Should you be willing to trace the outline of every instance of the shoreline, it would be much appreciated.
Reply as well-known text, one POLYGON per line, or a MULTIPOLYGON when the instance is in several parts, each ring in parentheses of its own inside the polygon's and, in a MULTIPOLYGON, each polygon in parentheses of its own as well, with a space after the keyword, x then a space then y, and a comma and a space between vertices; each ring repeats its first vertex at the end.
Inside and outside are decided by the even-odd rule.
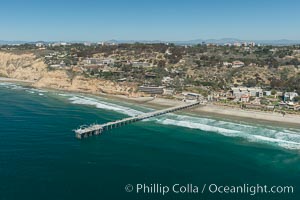
MULTIPOLYGON (((225 121, 246 122, 255 123, 263 125, 273 125, 286 127, 291 128, 300 128, 300 115, 285 114, 284 118, 281 114, 277 113, 258 111, 246 110, 235 108, 237 109, 231 108, 224 108, 224 106, 220 106, 211 104, 201 105, 195 108, 179 111, 178 113, 186 114, 190 114, 196 117, 206 117, 213 118, 225 121)), ((115 96, 111 98, 128 101, 126 102, 135 103, 142 106, 158 109, 166 108, 168 107, 177 106, 183 102, 161 98, 157 98, 151 101, 142 102, 140 98, 132 98, 115 96)))
POLYGON ((30 85, 34 83, 34 81, 23 80, 17 79, 12 78, 0 77, 0 82, 8 82, 15 83, 24 84, 28 85, 26 84, 30 85))
MULTIPOLYGON (((178 113, 190 114, 196 117, 204 117, 202 116, 223 120, 242 122, 247 122, 260 124, 265 125, 273 125, 286 127, 291 128, 300 128, 300 115, 287 114, 284 116, 278 113, 267 112, 254 110, 246 110, 238 108, 228 108, 228 107, 210 104, 199 106, 191 110, 192 109, 181 111, 178 113)), ((160 98, 146 97, 139 97, 135 98, 122 95, 114 95, 102 93, 98 93, 98 94, 81 91, 60 90, 53 88, 47 88, 43 87, 44 89, 56 91, 73 92, 81 94, 85 94, 94 96, 105 97, 109 99, 120 101, 125 101, 134 104, 156 109, 159 109, 176 106, 183 104, 183 102, 171 99, 160 98)), ((0 77, 0 82, 11 82, 21 84, 35 88, 40 88, 32 86, 33 81, 19 80, 18 79, 4 78, 0 77)))

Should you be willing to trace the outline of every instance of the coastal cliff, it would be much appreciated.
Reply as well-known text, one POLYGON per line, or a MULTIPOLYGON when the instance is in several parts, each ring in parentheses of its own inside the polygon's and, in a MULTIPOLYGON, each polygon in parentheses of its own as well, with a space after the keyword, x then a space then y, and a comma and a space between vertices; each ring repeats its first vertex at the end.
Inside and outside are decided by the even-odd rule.
POLYGON ((6 53, 0 52, 0 76, 10 78, 18 79, 28 81, 35 81, 32 85, 33 87, 44 88, 50 88, 54 89, 71 91, 82 92, 86 92, 95 94, 100 93, 104 93, 116 95, 125 95, 131 97, 138 97, 142 95, 136 91, 137 85, 133 83, 124 83, 120 84, 112 81, 95 78, 87 78, 82 75, 74 73, 72 69, 68 70, 59 69, 55 70, 49 70, 45 64, 42 59, 38 58, 33 54, 23 54, 19 55, 10 53, 6 53))
POLYGON ((42 60, 43 59, 38 59, 32 54, 20 54, 22 55, 8 53, 4 53, 0 52, 0 76, 10 78, 18 79, 23 80, 36 81, 46 74, 47 72, 47 67, 42 60))
POLYGON ((81 75, 74 75, 76 76, 69 75, 67 71, 63 70, 56 70, 52 71, 49 71, 42 76, 38 81, 33 84, 33 86, 43 88, 50 88, 64 90, 82 92, 86 92, 95 94, 100 93, 104 93, 116 95, 124 95, 132 97, 136 97, 139 96, 139 93, 134 92, 136 85, 127 83, 123 85, 118 84, 111 81, 93 78, 86 78, 81 75))

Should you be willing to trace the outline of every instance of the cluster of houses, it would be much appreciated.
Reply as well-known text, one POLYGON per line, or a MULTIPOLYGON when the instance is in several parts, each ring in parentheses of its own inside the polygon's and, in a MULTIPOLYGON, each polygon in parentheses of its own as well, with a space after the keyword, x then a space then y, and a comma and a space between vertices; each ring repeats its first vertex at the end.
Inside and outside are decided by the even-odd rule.
POLYGON ((76 54, 72 55, 69 54, 64 52, 60 52, 54 51, 56 52, 49 53, 49 54, 44 56, 44 60, 47 65, 51 68, 63 68, 67 66, 65 60, 72 60, 73 63, 77 62, 78 58, 76 54))
MULTIPOLYGON (((295 92, 273 92, 266 90, 261 89, 263 88, 257 87, 232 87, 229 91, 223 92, 225 91, 217 92, 213 93, 206 98, 207 101, 212 101, 229 100, 229 101, 242 103, 246 108, 251 108, 260 109, 264 108, 269 109, 274 109, 276 105, 282 108, 290 109, 295 110, 300 110, 300 104, 296 102, 296 99, 299 95, 295 92), (268 102, 262 104, 263 99, 268 102)), ((164 86, 140 86, 138 91, 153 95, 174 95, 174 89, 168 89, 164 86)), ((187 92, 185 93, 179 94, 184 97, 182 100, 187 102, 190 101, 195 101, 200 99, 204 99, 202 95, 196 93, 192 93, 187 92)))
POLYGON ((225 100, 229 100, 233 102, 238 102, 243 103, 246 107, 253 108, 257 108, 266 107, 270 109, 274 109, 276 103, 280 108, 284 108, 296 110, 300 110, 300 105, 296 101, 296 97, 299 97, 298 93, 294 92, 272 92, 268 90, 264 90, 259 87, 232 87, 229 91, 225 92, 213 93, 213 95, 209 95, 208 100, 212 101, 225 100), (261 105, 263 100, 265 101, 265 105, 261 105))
POLYGON ((295 92, 276 92, 272 94, 272 91, 266 90, 261 89, 263 88, 257 87, 231 87, 231 89, 230 90, 226 92, 222 91, 221 92, 213 93, 210 98, 216 100, 223 100, 228 99, 237 102, 248 103, 252 100, 250 99, 255 99, 264 97, 269 98, 274 97, 277 101, 278 97, 281 97, 283 102, 294 102, 295 98, 299 95, 295 92))
MULTIPOLYGON (((174 89, 167 88, 163 86, 148 86, 142 85, 144 86, 139 86, 139 91, 154 96, 158 95, 169 96, 173 96, 175 91, 174 89)), ((176 98, 181 100, 182 101, 187 102, 204 101, 204 97, 201 94, 188 92, 184 92, 177 95, 176 94, 176 98)))
POLYGON ((238 101, 241 102, 246 103, 250 101, 250 97, 263 97, 263 90, 261 88, 257 87, 250 88, 248 87, 232 87, 230 91, 232 97, 234 101, 238 101))
POLYGON ((87 58, 82 61, 83 65, 107 65, 114 64, 115 60, 111 58, 104 59, 94 58, 87 58))
POLYGON ((82 60, 82 64, 86 66, 87 65, 100 65, 98 66, 105 65, 113 65, 115 63, 120 63, 131 64, 132 66, 133 67, 137 67, 135 68, 141 67, 145 68, 153 66, 151 64, 151 63, 144 61, 136 60, 132 61, 128 60, 117 60, 113 58, 102 58, 104 59, 98 58, 86 58, 82 60))

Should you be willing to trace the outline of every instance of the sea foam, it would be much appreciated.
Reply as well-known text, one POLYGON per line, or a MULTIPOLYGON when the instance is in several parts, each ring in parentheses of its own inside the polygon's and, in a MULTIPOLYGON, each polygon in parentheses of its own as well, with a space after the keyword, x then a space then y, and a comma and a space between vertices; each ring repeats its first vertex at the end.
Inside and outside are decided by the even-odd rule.
MULTIPOLYGON (((238 123, 199 117, 190 116, 173 114, 167 114, 162 116, 148 119, 147 121, 152 121, 164 125, 169 125, 201 130, 206 132, 210 132, 220 134, 224 136, 231 137, 236 137, 243 138, 250 142, 263 143, 279 146, 288 149, 300 149, 300 130, 295 129, 293 130, 286 130, 282 128, 274 128, 262 126, 256 126, 248 124, 238 123)), ((89 97, 72 95, 67 95, 61 94, 61 96, 66 96, 72 104, 90 105, 100 109, 110 110, 131 116, 142 114, 143 112, 135 109, 124 106, 119 105, 112 103, 89 97)))
POLYGON ((74 104, 89 105, 90 105, 100 109, 111 110, 120 113, 130 116, 133 116, 138 115, 143 113, 143 112, 133 109, 115 104, 106 102, 105 101, 101 101, 94 98, 87 97, 81 96, 73 96, 68 99, 74 104))
MULTIPOLYGON (((206 118, 182 115, 172 114, 168 114, 159 117, 153 118, 148 119, 147 121, 152 121, 159 124, 168 125, 178 126, 192 129, 196 129, 201 130, 207 132, 211 132, 220 134, 224 136, 231 137, 238 137, 243 138, 251 142, 264 143, 270 144, 282 147, 288 149, 300 149, 300 131, 296 129, 292 130, 285 130, 282 128, 273 128, 262 126, 256 126, 252 125, 218 120, 206 118)), ((71 103, 85 105, 91 105, 101 109, 110 110, 131 116, 142 114, 143 112, 130 108, 88 97, 80 96, 75 96, 73 95, 68 97, 71 103)))
MULTIPOLYGON (((144 121, 152 121, 164 125, 169 125, 201 130, 207 132, 217 133, 229 137, 238 137, 243 138, 250 142, 271 144, 287 149, 293 149, 300 150, 300 129, 288 129, 272 127, 251 125, 242 123, 230 122, 200 117, 173 114, 169 114, 154 118, 148 119, 144 121)), ((110 110, 130 116, 142 114, 143 112, 129 107, 107 102, 108 101, 89 97, 66 93, 57 94, 67 98, 72 104, 88 105, 101 109, 110 110)), ((30 89, 11 83, 0 82, 0 87, 16 90, 25 90, 30 93, 34 94, 36 93, 41 96, 45 94, 47 91, 36 89, 30 89)), ((152 109, 143 109, 148 112, 152 109)))
POLYGON ((205 118, 189 116, 170 114, 172 115, 164 116, 159 118, 153 119, 158 123, 166 125, 170 125, 184 127, 188 128, 201 130, 207 132, 212 132, 220 134, 224 136, 231 137, 236 137, 243 138, 250 142, 262 143, 274 145, 282 147, 288 149, 300 149, 300 130, 296 129, 287 129, 276 127, 256 126, 248 124, 237 123, 205 118))

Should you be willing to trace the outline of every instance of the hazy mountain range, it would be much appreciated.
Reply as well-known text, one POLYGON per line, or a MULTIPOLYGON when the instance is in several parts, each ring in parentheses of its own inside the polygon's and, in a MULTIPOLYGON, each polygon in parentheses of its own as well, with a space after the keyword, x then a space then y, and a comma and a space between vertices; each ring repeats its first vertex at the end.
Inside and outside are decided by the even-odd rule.
MULTIPOLYGON (((116 43, 134 43, 138 42, 143 43, 172 43, 180 45, 189 45, 206 43, 221 44, 231 43, 238 42, 242 43, 243 42, 254 42, 260 44, 281 45, 289 45, 300 44, 300 40, 289 40, 285 39, 275 40, 244 40, 233 38, 223 38, 219 39, 199 39, 183 41, 173 41, 153 40, 109 40, 105 42, 116 43)), ((32 43, 36 43, 40 42, 44 43, 63 42, 61 41, 10 41, 0 40, 0 45, 9 44, 19 44, 32 43)), ((87 41, 68 41, 66 42, 73 43, 80 43, 89 42, 87 41)))

